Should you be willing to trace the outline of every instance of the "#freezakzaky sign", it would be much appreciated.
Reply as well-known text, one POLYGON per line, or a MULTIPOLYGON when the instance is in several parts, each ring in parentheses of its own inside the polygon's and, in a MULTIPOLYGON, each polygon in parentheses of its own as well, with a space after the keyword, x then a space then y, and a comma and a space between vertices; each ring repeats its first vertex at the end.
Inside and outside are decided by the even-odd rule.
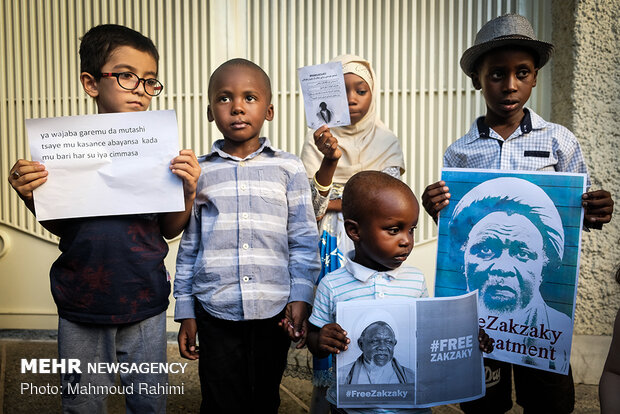
POLYGON ((472 400, 484 395, 484 371, 481 352, 479 348, 477 320, 477 296, 474 292, 456 297, 342 301, 337 303, 337 321, 348 334, 351 341, 347 350, 336 355, 337 396, 337 407, 384 408, 421 408, 472 400))

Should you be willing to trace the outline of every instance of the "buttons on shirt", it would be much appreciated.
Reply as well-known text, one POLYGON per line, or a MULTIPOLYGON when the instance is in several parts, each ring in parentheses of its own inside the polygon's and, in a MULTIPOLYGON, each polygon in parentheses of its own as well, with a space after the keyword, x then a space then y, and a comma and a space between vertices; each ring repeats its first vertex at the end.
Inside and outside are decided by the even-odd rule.
POLYGON ((381 284, 382 279, 387 279, 387 275, 386 274, 381 272, 374 273, 375 281, 376 297, 383 299, 385 296, 384 287, 382 283, 381 284))
POLYGON ((242 161, 238 164, 242 167, 244 167, 246 165, 245 161, 242 161))
POLYGON ((249 276, 245 276, 242 278, 243 282, 247 282, 251 279, 250 278, 249 276))
POLYGON ((245 191, 247 189, 247 185, 245 184, 241 184, 240 187, 241 190, 245 191))
POLYGON ((245 250, 249 249, 249 245, 248 243, 244 243, 242 246, 243 249, 245 250))
POLYGON ((248 219, 249 215, 248 213, 242 213, 242 215, 241 215, 243 219, 248 219))

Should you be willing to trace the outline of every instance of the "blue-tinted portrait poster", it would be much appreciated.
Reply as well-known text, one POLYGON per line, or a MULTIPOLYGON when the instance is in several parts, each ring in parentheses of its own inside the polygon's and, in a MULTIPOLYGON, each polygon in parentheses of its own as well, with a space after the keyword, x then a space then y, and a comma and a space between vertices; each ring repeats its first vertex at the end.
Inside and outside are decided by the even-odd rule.
POLYGON ((495 341, 495 349, 488 357, 499 360, 564 374, 568 374, 577 288, 583 214, 581 196, 585 190, 586 178, 584 174, 575 174, 485 170, 443 169, 442 177, 451 192, 450 204, 440 212, 435 293, 437 297, 458 295, 478 289, 479 298, 479 324, 495 341))

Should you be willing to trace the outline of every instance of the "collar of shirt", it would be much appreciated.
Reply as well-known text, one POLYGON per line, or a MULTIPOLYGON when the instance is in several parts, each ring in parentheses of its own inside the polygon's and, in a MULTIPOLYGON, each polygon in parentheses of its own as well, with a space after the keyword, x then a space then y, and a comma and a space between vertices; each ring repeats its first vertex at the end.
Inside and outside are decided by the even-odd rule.
MULTIPOLYGON (((544 128, 547 126, 547 122, 541 117, 533 111, 527 108, 524 108, 524 116, 521 121, 518 129, 513 132, 507 140, 529 133, 534 130, 539 130, 544 128)), ((480 138, 491 138, 503 141, 503 139, 484 122, 485 118, 486 117, 482 116, 475 121, 470 134, 467 137, 466 143, 471 143, 480 138)))
POLYGON ((225 141, 224 139, 220 139, 214 142, 211 149, 210 153, 206 155, 206 159, 214 156, 218 156, 222 158, 227 158, 232 160, 237 161, 249 160, 255 157, 261 153, 265 150, 268 150, 275 154, 282 152, 283 151, 272 146, 268 138, 264 137, 259 138, 260 147, 256 151, 242 159, 238 157, 231 155, 222 150, 225 141))
POLYGON ((346 269, 352 274, 355 278, 364 283, 368 281, 370 277, 376 274, 383 274, 387 275, 390 279, 397 278, 402 270, 402 265, 397 268, 382 272, 372 269, 366 267, 358 263, 353 261, 354 255, 354 251, 352 251, 347 253, 347 261, 345 264, 346 269))

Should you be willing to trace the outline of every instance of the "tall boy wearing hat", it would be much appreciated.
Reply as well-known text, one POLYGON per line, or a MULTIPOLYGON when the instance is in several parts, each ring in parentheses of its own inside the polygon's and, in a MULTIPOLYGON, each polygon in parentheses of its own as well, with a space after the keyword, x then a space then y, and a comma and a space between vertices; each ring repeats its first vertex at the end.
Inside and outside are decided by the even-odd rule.
MULTIPOLYGON (((566 127, 546 121, 525 106, 536 83, 538 70, 546 64, 553 52, 553 44, 537 40, 529 22, 524 16, 509 14, 488 21, 478 32, 473 46, 465 51, 460 62, 461 68, 470 77, 475 88, 481 91, 487 106, 486 115, 476 119, 468 132, 448 147, 444 155, 444 167, 519 170, 531 170, 587 173, 587 167, 576 137, 566 127)), ((514 373, 517 402, 526 412, 571 413, 574 407, 574 386, 570 370, 567 376, 491 360, 485 360, 487 375, 487 394, 482 399, 460 405, 466 413, 504 413, 512 407, 511 366, 514 373)), ((609 192, 598 190, 583 194, 584 223, 586 227, 599 229, 611 220, 614 203, 609 192)), ((422 196, 424 209, 437 221, 438 212, 448 205, 450 197, 449 189, 442 180, 427 187, 422 196)))

